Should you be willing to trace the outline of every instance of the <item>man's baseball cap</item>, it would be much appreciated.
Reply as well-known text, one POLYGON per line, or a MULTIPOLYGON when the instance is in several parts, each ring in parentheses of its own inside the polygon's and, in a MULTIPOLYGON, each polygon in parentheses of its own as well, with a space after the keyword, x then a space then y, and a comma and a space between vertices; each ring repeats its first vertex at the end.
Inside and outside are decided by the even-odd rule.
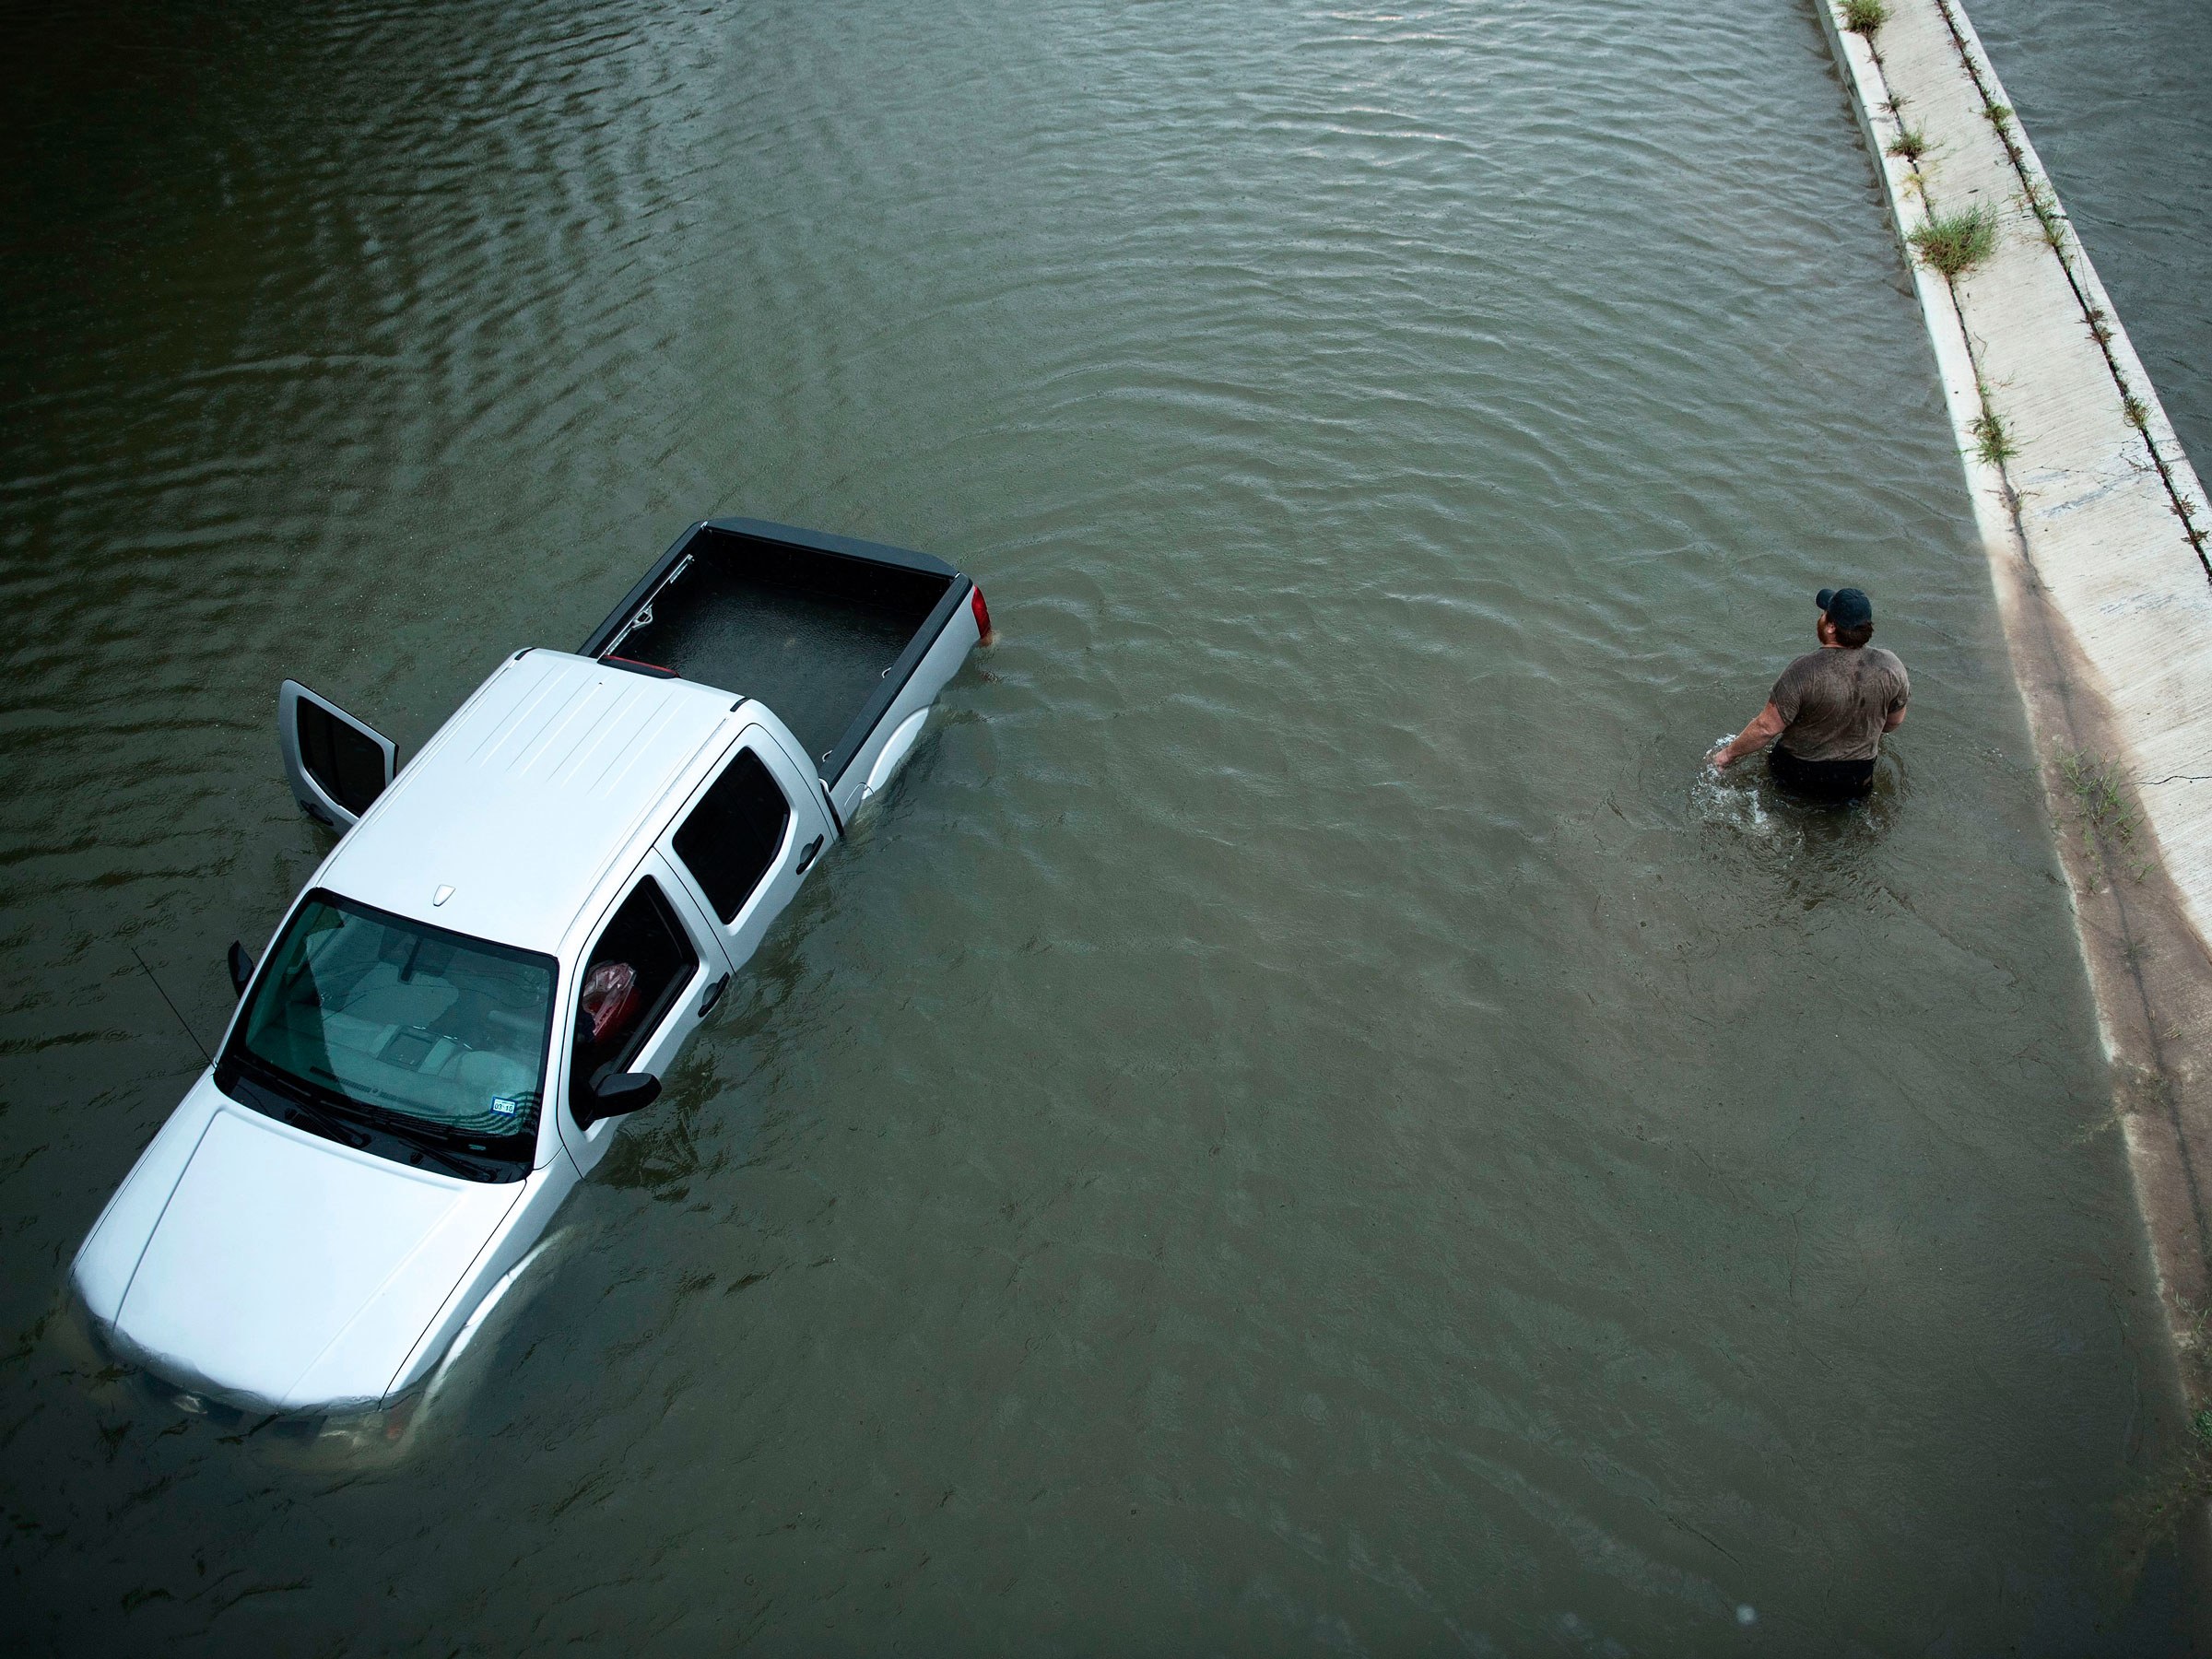
POLYGON ((1830 623, 1839 628, 1851 628, 1872 623, 1874 615, 1871 601, 1862 590, 1848 587, 1840 589, 1821 589, 1817 595, 1816 604, 1830 623))

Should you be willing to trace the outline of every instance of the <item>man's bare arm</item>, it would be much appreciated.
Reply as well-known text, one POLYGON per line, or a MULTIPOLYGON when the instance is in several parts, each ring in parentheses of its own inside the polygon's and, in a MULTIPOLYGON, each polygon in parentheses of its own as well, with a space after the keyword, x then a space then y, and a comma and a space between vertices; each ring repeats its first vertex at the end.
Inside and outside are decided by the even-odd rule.
POLYGON ((1888 714, 1886 718, 1883 729, 1886 734, 1894 731, 1903 724, 1907 712, 1907 705, 1900 705, 1888 714))
POLYGON ((1780 735, 1788 723, 1771 700, 1738 735, 1708 757, 1708 764, 1717 771, 1724 770, 1745 755, 1765 747, 1780 735))

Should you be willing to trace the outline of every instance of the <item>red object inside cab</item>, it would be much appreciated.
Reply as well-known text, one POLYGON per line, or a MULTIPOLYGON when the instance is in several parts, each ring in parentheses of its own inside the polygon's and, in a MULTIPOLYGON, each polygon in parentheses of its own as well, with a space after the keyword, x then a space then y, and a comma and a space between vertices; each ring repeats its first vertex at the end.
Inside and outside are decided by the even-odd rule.
POLYGON ((587 973, 580 996, 579 1041, 594 1045, 603 1043, 625 1028, 637 1012, 637 975, 629 963, 602 961, 587 973))

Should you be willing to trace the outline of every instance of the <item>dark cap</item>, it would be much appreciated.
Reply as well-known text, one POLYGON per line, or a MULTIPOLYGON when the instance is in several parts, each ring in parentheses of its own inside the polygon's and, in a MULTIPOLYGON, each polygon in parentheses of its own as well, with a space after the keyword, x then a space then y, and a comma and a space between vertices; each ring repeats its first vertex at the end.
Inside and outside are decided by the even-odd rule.
POLYGON ((1849 587, 1839 589, 1823 589, 1817 594, 1816 603, 1830 623, 1840 629, 1852 628, 1872 623, 1874 615, 1871 600, 1860 590, 1849 587))

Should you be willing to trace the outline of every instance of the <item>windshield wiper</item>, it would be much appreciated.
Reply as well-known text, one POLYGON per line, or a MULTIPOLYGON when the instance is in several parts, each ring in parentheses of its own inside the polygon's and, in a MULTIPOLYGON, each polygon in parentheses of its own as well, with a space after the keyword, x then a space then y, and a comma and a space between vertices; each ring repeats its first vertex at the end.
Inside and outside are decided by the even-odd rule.
POLYGON ((305 1125, 325 1137, 357 1149, 366 1148, 370 1144, 371 1136, 321 1107, 306 1100, 294 1098, 287 1100, 287 1122, 305 1121, 305 1125))
POLYGON ((449 1132, 433 1124, 348 1097, 343 1112, 306 1097, 303 1081, 270 1066, 249 1051, 227 1053, 225 1059, 239 1065, 226 1087, 235 1098, 266 1114, 350 1147, 418 1168, 427 1160, 453 1174, 482 1183, 519 1178, 510 1171, 526 1168, 527 1159, 488 1157, 481 1161, 443 1150, 432 1142, 450 1138, 449 1132))
MULTIPOLYGON (((255 1089, 273 1098, 262 1109, 270 1115, 359 1150, 369 1147, 371 1135, 310 1098, 301 1081, 262 1061, 250 1051, 234 1044, 224 1054, 224 1064, 234 1066, 233 1082, 249 1081, 255 1089)), ((223 1083, 218 1072, 218 1087, 230 1087, 223 1083)))
POLYGON ((485 1182, 494 1179, 494 1173, 483 1166, 410 1137, 405 1137, 416 1156, 412 1160, 418 1163, 423 1159, 431 1159, 453 1173, 473 1181, 485 1182))
MULTIPOLYGON (((368 1122, 414 1145, 430 1141, 472 1143, 493 1139, 512 1138, 512 1135, 501 1135, 461 1129, 448 1123, 416 1115, 412 1112, 399 1111, 356 1100, 352 1105, 368 1122)), ((362 1086, 395 1100, 401 1098, 366 1085, 362 1086)), ((538 1100, 535 1090, 526 1099, 535 1106, 538 1100)))

